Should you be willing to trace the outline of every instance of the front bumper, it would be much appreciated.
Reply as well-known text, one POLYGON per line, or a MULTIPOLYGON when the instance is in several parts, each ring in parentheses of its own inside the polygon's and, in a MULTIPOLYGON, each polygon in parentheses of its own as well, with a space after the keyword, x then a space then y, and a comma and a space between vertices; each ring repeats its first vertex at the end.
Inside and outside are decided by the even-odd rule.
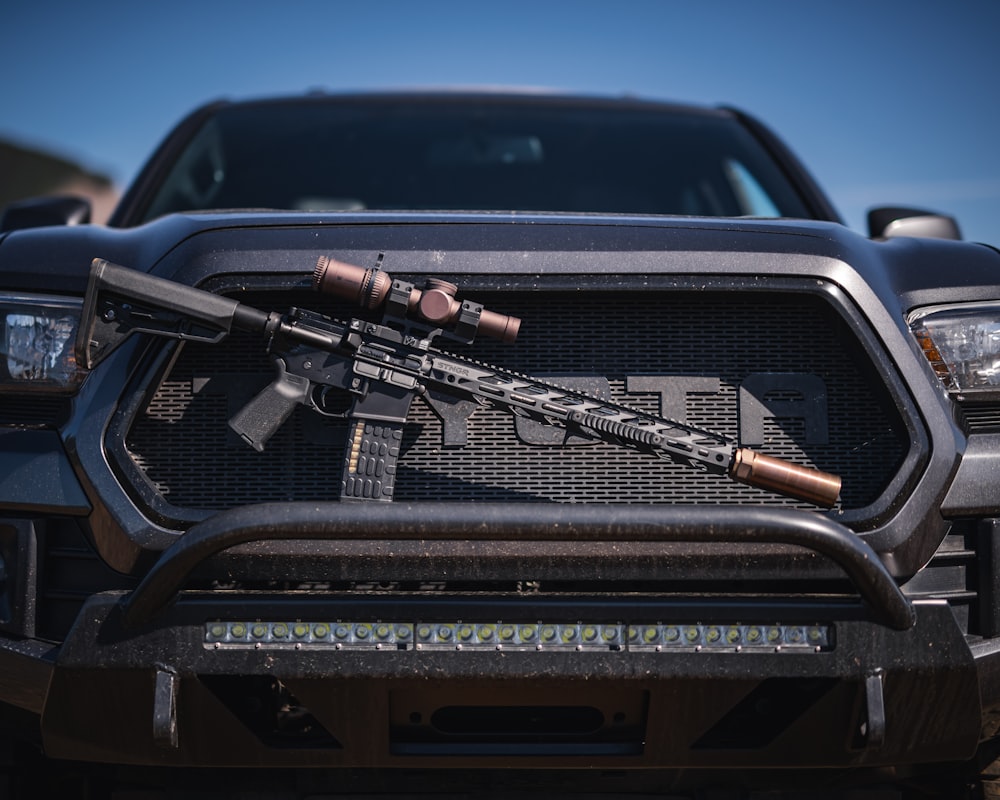
MULTIPOLYGON (((223 511, 180 537, 133 590, 91 594, 59 647, 0 640, 0 675, 9 678, 3 701, 37 717, 46 754, 69 760, 149 765, 312 767, 679 769, 895 766, 970 759, 982 738, 984 709, 991 709, 997 658, 991 649, 976 659, 949 605, 933 600, 910 604, 873 551, 848 529, 812 513, 739 508, 613 508, 489 506, 421 505, 279 504, 223 511), (359 538, 387 551, 372 563, 392 562, 394 543, 434 551, 480 544, 487 564, 492 547, 566 544, 603 546, 608 560, 627 541, 663 549, 683 543, 717 554, 735 546, 781 559, 789 551, 804 552, 845 574, 857 592, 829 592, 829 582, 791 592, 775 577, 771 591, 750 591, 735 578, 729 592, 660 577, 658 590, 616 589, 516 591, 480 580, 465 590, 450 584, 436 592, 393 587, 343 590, 190 589, 190 578, 219 577, 248 559, 276 564, 274 550, 292 542, 313 554, 315 573, 334 565, 338 548, 359 538), (380 642, 337 639, 331 629, 348 623, 406 629, 408 636, 380 642), (508 647, 498 626, 524 627, 538 634, 547 623, 576 629, 568 637, 508 647), (767 628, 821 632, 814 647, 803 639, 770 646, 750 634, 767 628), (459 626, 496 630, 496 646, 461 645, 459 626), (587 628, 612 632, 607 641, 586 645, 587 628), (667 637, 666 628, 697 634, 676 646, 667 637), (456 638, 419 638, 437 625, 456 638), (223 558, 229 548, 241 552, 241 562, 223 558), (662 629, 662 643, 644 636, 662 629)), ((752 574, 751 563, 731 554, 720 564, 752 574)), ((538 559, 520 563, 540 575, 555 568, 538 559)))
MULTIPOLYGON (((494 650, 306 647, 275 643, 223 646, 211 641, 205 619, 269 619, 280 609, 283 618, 316 619, 323 603, 305 598, 246 596, 223 603, 215 593, 187 595, 152 624, 131 630, 122 627, 122 594, 94 595, 57 655, 40 723, 47 754, 66 759, 157 765, 462 768, 684 768, 902 765, 964 760, 974 755, 982 727, 976 663, 946 604, 918 603, 914 627, 900 632, 861 618, 836 621, 835 645, 818 651, 691 650, 682 652, 612 648, 602 652, 574 650, 494 650)), ((441 598, 409 609, 415 616, 448 615, 463 607, 467 619, 496 613, 487 601, 462 606, 462 598, 441 598)), ((511 615, 587 615, 597 610, 568 599, 506 608, 511 615)), ((337 608, 347 617, 367 613, 399 615, 398 602, 355 598, 337 608)), ((634 602, 614 609, 618 614, 650 615, 651 604, 634 602)), ((683 616, 681 605, 664 602, 656 613, 683 616)))

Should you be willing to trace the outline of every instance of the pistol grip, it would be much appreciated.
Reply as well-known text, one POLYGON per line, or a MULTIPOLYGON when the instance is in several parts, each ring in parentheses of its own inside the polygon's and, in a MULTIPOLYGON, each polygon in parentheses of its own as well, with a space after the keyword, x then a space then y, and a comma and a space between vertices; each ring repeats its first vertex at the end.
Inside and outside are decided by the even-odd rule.
POLYGON ((279 359, 277 363, 278 377, 229 420, 229 426, 248 444, 259 452, 263 451, 266 443, 289 417, 297 405, 308 403, 311 384, 308 378, 286 372, 283 364, 279 359))
POLYGON ((387 502, 392 500, 398 460, 401 446, 404 423, 354 417, 344 464, 341 493, 341 500, 374 500, 387 502))

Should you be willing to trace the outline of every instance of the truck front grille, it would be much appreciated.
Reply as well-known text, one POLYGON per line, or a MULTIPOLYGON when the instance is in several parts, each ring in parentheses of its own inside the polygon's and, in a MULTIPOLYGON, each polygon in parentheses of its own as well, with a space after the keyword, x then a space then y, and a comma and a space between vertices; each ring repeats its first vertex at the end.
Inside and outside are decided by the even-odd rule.
MULTIPOLYGON (((613 400, 739 439, 762 452, 843 476, 842 508, 861 509, 876 501, 909 453, 911 437, 887 387, 849 325, 826 295, 803 292, 687 291, 476 293, 488 307, 524 318, 518 343, 509 345, 483 340, 466 349, 469 357, 540 378, 608 393, 613 400)), ((132 460, 168 505, 196 509, 221 509, 254 502, 337 499, 347 430, 344 420, 323 418, 301 407, 259 454, 228 430, 227 419, 273 378, 273 371, 258 339, 239 333, 219 345, 187 345, 129 431, 125 445, 132 460)), ((419 398, 412 404, 396 486, 396 500, 424 500, 594 503, 727 503, 809 507, 728 480, 605 444, 568 442, 550 429, 525 427, 503 412, 480 408, 469 417, 467 444, 444 447, 438 418, 419 398)), ((315 309, 317 296, 285 298, 274 293, 240 299, 267 309, 298 303, 315 309)))

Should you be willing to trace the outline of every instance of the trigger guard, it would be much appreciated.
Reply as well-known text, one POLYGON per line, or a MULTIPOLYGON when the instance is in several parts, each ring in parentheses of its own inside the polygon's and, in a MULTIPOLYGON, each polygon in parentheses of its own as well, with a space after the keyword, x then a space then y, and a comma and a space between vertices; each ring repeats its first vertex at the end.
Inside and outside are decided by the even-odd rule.
POLYGON ((315 412, 322 416, 330 418, 345 419, 349 416, 350 406, 354 397, 345 390, 338 387, 321 385, 314 388, 310 400, 310 404, 315 412), (343 398, 344 408, 337 410, 329 410, 328 405, 328 399, 335 389, 340 391, 335 392, 343 398))

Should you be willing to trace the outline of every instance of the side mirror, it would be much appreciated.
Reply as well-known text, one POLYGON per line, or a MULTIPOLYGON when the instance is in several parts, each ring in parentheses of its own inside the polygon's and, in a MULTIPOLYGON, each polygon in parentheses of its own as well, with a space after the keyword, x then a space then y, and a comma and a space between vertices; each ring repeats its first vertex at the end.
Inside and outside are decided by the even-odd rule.
POLYGON ((91 219, 91 205, 88 199, 69 195, 32 198, 11 203, 3 211, 0 221, 0 232, 46 226, 76 225, 89 223, 91 219))
POLYGON ((869 237, 875 239, 886 239, 896 237, 936 238, 958 240, 962 238, 957 221, 951 217, 920 209, 901 207, 879 207, 871 209, 868 213, 869 237))

